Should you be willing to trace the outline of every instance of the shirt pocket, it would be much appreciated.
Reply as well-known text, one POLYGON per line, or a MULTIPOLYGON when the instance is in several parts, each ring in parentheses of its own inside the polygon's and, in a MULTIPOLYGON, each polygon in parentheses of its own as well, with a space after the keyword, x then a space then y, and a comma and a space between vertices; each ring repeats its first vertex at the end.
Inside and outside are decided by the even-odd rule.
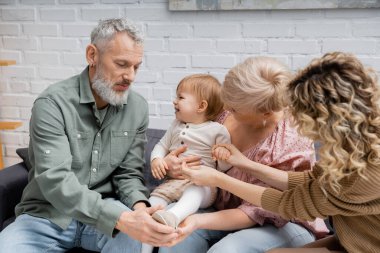
POLYGON ((111 165, 114 166, 118 166, 122 163, 126 156, 135 138, 136 134, 136 130, 125 130, 121 131, 111 131, 111 165))
POLYGON ((91 136, 89 132, 73 130, 72 131, 69 135, 70 140, 70 144, 72 159, 72 168, 75 169, 81 169, 85 160, 90 158, 89 157, 91 148, 91 140, 90 136, 91 136))

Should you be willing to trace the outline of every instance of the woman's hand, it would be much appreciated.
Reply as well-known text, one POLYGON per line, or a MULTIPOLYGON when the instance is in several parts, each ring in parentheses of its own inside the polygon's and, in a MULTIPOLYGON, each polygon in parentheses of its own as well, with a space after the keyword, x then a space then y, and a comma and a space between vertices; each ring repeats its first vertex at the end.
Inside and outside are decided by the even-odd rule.
MULTIPOLYGON (((284 171, 265 165, 259 163, 251 160, 241 153, 234 145, 230 144, 218 144, 213 146, 212 154, 219 160, 218 153, 213 151, 221 147, 222 147, 228 150, 231 153, 225 161, 233 166, 251 174, 258 179, 264 182, 272 187, 282 190, 288 189, 288 172, 284 171)), ((220 185, 217 187, 223 188, 220 185)), ((226 189, 226 185, 223 189, 226 189)))
POLYGON ((181 173, 181 164, 184 162, 188 164, 188 166, 198 166, 202 163, 199 156, 191 156, 183 157, 179 158, 178 156, 184 152, 186 151, 187 147, 188 146, 184 145, 175 150, 174 150, 167 155, 164 159, 167 165, 168 169, 168 174, 171 178, 180 179, 184 179, 184 178, 181 173))
POLYGON ((248 158, 239 151, 234 145, 230 144, 218 144, 213 146, 212 150, 212 154, 217 160, 221 160, 226 162, 236 167, 241 167, 245 164, 244 163, 248 158))
POLYGON ((184 161, 182 164, 181 171, 184 178, 188 179, 197 185, 204 186, 210 186, 217 187, 218 185, 218 176, 223 173, 220 172, 213 168, 208 167, 203 165, 199 166, 195 166, 189 167, 184 161))
POLYGON ((197 229, 198 225, 198 216, 202 214, 194 214, 189 216, 179 224, 179 227, 180 229, 178 237, 173 241, 172 241, 168 247, 171 247, 181 242, 194 232, 197 229))

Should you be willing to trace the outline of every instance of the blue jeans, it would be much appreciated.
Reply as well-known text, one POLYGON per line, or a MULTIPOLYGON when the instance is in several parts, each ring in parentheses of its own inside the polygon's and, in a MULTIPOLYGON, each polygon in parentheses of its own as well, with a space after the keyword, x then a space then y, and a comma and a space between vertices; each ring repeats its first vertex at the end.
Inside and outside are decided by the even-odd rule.
POLYGON ((182 242, 170 248, 160 248, 159 253, 181 253, 185 252, 210 253, 263 253, 271 249, 281 247, 286 247, 290 248, 294 247, 298 247, 314 241, 315 239, 314 235, 300 225, 288 222, 285 226, 278 228, 270 224, 266 224, 263 226, 259 226, 234 232, 217 231, 207 230, 197 230, 182 242))
POLYGON ((15 221, 3 230, 0 234, 0 253, 30 253, 53 252, 65 252, 69 249, 75 247, 81 247, 85 249, 98 252, 115 253, 140 253, 141 247, 141 243, 132 239, 125 234, 120 232, 113 238, 104 234, 95 228, 84 224, 74 220, 70 223, 69 227, 65 230, 46 219, 35 217, 27 214, 23 214, 17 217, 15 221))

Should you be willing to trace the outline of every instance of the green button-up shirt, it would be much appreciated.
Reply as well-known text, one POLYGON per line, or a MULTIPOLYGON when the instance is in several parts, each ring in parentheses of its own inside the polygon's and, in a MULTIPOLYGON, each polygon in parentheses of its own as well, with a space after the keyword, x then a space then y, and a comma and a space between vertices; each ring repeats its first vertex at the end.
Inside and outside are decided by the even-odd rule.
POLYGON ((94 226, 107 235, 112 235, 117 221, 124 209, 103 198, 107 197, 115 197, 130 208, 137 202, 142 201, 147 202, 148 190, 145 186, 143 177, 144 159, 144 151, 146 140, 145 132, 148 125, 148 105, 144 98, 131 90, 128 97, 128 101, 122 106, 109 106, 105 118, 101 123, 90 86, 88 74, 88 67, 81 74, 52 85, 45 90, 36 100, 33 107, 30 125, 30 135, 29 156, 32 166, 29 176, 29 182, 24 191, 21 202, 16 206, 16 215, 26 213, 34 216, 46 218, 65 229, 73 219, 94 226))

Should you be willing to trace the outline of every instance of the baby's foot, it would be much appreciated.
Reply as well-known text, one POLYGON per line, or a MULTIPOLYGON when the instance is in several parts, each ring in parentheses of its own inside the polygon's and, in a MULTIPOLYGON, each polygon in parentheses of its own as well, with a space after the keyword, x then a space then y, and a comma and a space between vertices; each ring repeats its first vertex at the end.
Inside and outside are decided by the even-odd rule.
POLYGON ((177 229, 179 221, 177 216, 175 216, 172 212, 164 210, 159 210, 154 213, 153 212, 152 218, 156 220, 158 222, 162 224, 170 226, 176 229, 177 229))

